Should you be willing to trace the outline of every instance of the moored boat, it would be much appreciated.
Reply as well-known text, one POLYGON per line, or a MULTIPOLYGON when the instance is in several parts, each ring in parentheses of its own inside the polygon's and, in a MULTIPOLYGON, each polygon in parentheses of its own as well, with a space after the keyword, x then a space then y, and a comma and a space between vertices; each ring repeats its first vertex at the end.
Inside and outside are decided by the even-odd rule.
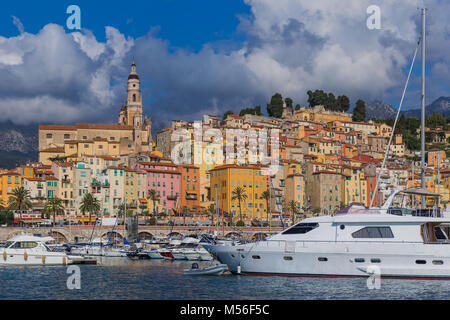
POLYGON ((228 266, 225 264, 218 264, 216 265, 203 268, 198 268, 198 264, 194 263, 191 269, 184 269, 183 274, 186 275, 221 275, 226 271, 228 271, 228 266))
POLYGON ((5 244, 4 248, 0 248, 0 265, 65 265, 73 263, 68 255, 64 252, 60 252, 52 251, 45 243, 54 239, 51 237, 40 237, 28 235, 18 235, 9 239, 5 244))

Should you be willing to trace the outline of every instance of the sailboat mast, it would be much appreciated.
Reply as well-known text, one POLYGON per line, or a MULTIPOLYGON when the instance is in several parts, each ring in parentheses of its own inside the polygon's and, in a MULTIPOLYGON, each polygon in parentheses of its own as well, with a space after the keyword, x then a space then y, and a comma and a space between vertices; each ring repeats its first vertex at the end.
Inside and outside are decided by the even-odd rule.
MULTIPOLYGON (((425 96, 426 68, 425 64, 426 52, 426 8, 422 8, 422 88, 421 99, 422 97, 421 106, 421 188, 424 189, 425 187, 425 100, 425 96)), ((422 196, 421 203, 421 208, 425 210, 425 198, 426 197, 422 196)))

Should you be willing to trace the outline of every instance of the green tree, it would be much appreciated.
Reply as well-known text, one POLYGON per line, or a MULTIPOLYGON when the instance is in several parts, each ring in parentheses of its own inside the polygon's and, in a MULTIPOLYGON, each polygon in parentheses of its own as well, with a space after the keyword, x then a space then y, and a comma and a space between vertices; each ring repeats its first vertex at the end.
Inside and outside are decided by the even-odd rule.
POLYGON ((217 215, 216 210, 215 204, 211 204, 206 208, 205 213, 206 213, 209 218, 210 216, 211 221, 211 225, 214 225, 214 217, 217 215))
POLYGON ((329 92, 327 102, 325 106, 326 109, 329 110, 333 111, 337 111, 338 107, 337 101, 334 94, 329 92))
POLYGON ((234 114, 234 112, 233 112, 229 110, 230 111, 226 111, 223 116, 223 120, 224 120, 229 116, 227 115, 234 114))
POLYGON ((262 115, 261 111, 261 107, 259 106, 254 107, 256 108, 246 108, 241 110, 239 116, 244 116, 246 114, 258 115, 262 115))
POLYGON ((315 90, 313 93, 310 89, 307 93, 308 97, 308 102, 310 107, 314 107, 318 105, 328 106, 329 97, 327 93, 326 93, 322 90, 315 90))
POLYGON ((64 214, 65 211, 62 200, 58 198, 49 198, 44 207, 44 213, 48 215, 52 214, 53 216, 53 227, 55 226, 56 222, 56 215, 63 214, 64 214))
POLYGON ((288 98, 285 99, 286 107, 286 108, 291 110, 292 112, 293 108, 293 101, 292 99, 288 97, 288 98))
POLYGON ((356 103, 353 113, 352 120, 356 122, 364 122, 366 117, 366 112, 365 103, 363 100, 359 99, 356 103))
MULTIPOLYGON (((28 190, 27 190, 23 187, 16 187, 13 191, 12 195, 9 199, 9 204, 8 208, 11 210, 28 210, 32 208, 32 204, 30 200, 30 194, 28 190)), ((22 219, 22 215, 20 212, 20 219, 22 219)))
POLYGON ((242 220, 242 213, 241 202, 246 200, 248 197, 244 188, 240 187, 236 187, 232 192, 232 196, 231 200, 233 201, 238 200, 240 213, 240 220, 242 220))
POLYGON ((156 210, 156 201, 158 198, 157 193, 154 189, 150 189, 148 193, 147 198, 148 200, 152 200, 153 204, 153 216, 155 216, 156 210))
POLYGON ((301 108, 300 104, 297 104, 295 108, 295 110, 300 110, 301 108))
POLYGON ((281 118, 283 110, 283 99, 280 93, 275 93, 272 97, 270 102, 271 103, 267 104, 267 108, 268 114, 270 117, 281 118))
POLYGON ((100 202, 90 193, 86 193, 83 198, 81 202, 80 209, 83 214, 84 215, 87 211, 89 214, 89 223, 91 223, 91 216, 94 212, 97 215, 100 210, 100 202))
POLYGON ((409 131, 410 133, 415 134, 420 126, 421 120, 415 117, 408 117, 406 120, 406 122, 405 129, 409 131))
POLYGON ((269 202, 271 197, 270 196, 270 192, 267 190, 261 194, 261 198, 265 200, 266 200, 266 219, 268 224, 270 223, 269 219, 270 213, 269 202))
POLYGON ((349 110, 350 106, 350 101, 348 97, 344 95, 340 95, 342 96, 338 96, 337 101, 337 109, 342 112, 346 112, 349 110))
POLYGON ((446 124, 446 118, 441 114, 435 112, 431 115, 427 117, 426 118, 425 123, 426 127, 433 129, 434 129, 438 127, 444 127, 446 124))
POLYGON ((239 227, 244 227, 245 225, 244 221, 243 220, 239 220, 238 222, 237 220, 236 226, 239 227))
POLYGON ((6 209, 2 209, 1 211, 0 209, 0 224, 3 225, 10 225, 14 223, 14 215, 12 211, 6 209))
POLYGON ((299 211, 297 204, 294 200, 292 200, 288 202, 287 206, 287 210, 291 213, 292 225, 294 225, 296 220, 295 219, 295 218, 299 211))

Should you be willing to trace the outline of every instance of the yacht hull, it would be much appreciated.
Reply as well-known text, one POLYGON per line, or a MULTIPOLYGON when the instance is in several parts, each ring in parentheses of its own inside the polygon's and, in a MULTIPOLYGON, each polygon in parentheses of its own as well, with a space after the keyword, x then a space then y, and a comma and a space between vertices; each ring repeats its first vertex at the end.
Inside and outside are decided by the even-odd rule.
POLYGON ((431 245, 417 244, 413 246, 406 244, 371 243, 354 245, 349 244, 329 243, 324 244, 316 243, 298 243, 293 250, 288 252, 284 250, 284 241, 276 241, 272 242, 262 242, 250 245, 234 246, 216 246, 214 250, 219 261, 228 265, 230 272, 248 275, 277 276, 322 277, 369 277, 376 272, 382 278, 435 279, 450 279, 450 246, 442 245, 431 245))
POLYGON ((13 265, 64 265, 71 264, 72 260, 68 258, 65 254, 50 254, 48 253, 44 254, 40 254, 26 253, 28 254, 20 253, 14 253, 6 251, 6 255, 4 252, 0 252, 0 266, 13 265))

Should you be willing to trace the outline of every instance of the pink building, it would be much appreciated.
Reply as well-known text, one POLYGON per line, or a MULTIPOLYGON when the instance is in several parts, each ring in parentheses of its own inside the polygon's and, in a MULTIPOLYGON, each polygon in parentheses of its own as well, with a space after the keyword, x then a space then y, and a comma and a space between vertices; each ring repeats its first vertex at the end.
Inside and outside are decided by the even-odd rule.
POLYGON ((179 208, 180 196, 180 189, 181 173, 175 164, 167 163, 138 162, 138 168, 147 172, 146 181, 146 195, 152 189, 157 192, 159 199, 159 203, 165 213, 173 213, 172 208, 179 208))

